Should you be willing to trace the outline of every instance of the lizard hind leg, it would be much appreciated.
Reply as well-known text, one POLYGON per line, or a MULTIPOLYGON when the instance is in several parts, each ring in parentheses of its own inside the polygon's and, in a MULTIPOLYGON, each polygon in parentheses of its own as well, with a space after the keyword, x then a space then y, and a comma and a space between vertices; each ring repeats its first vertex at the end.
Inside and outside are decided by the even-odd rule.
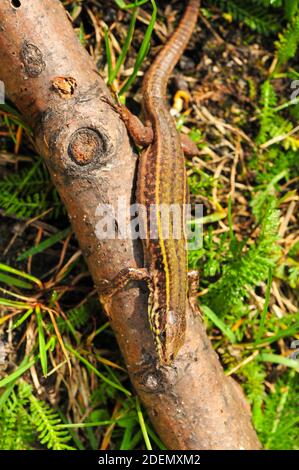
POLYGON ((197 302, 198 291, 199 275, 198 271, 197 270, 193 270, 188 272, 188 300, 192 310, 195 315, 199 315, 202 319, 202 315, 197 302))
POLYGON ((191 157, 198 156, 199 154, 199 150, 196 144, 188 135, 181 133, 180 132, 180 136, 181 146, 185 157, 191 157))

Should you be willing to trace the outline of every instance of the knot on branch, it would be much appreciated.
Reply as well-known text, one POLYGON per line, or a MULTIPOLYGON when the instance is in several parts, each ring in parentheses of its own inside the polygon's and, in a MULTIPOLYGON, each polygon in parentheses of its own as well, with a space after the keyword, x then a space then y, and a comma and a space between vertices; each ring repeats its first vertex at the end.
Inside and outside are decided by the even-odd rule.
POLYGON ((80 126, 82 119, 82 114, 72 106, 68 108, 64 106, 59 109, 59 115, 56 108, 49 108, 39 119, 39 130, 41 142, 45 142, 49 151, 50 157, 48 164, 54 172, 72 178, 87 179, 89 180, 96 176, 99 170, 112 163, 115 155, 115 147, 108 129, 101 124, 98 120, 86 121, 84 126, 80 126))
POLYGON ((43 59, 43 55, 39 48, 35 45, 27 41, 24 41, 20 53, 20 57, 25 69, 25 71, 28 77, 34 78, 39 76, 45 68, 46 64, 43 59))
POLYGON ((75 132, 71 137, 68 149, 68 153, 71 159, 77 164, 83 166, 89 164, 106 153, 106 142, 102 138, 95 130, 87 128, 82 128, 75 132))
POLYGON ((154 366, 139 374, 134 375, 137 380, 137 387, 144 392, 150 394, 159 394, 164 393, 166 388, 172 386, 176 383, 178 378, 177 371, 175 368, 164 366, 158 369, 154 366))

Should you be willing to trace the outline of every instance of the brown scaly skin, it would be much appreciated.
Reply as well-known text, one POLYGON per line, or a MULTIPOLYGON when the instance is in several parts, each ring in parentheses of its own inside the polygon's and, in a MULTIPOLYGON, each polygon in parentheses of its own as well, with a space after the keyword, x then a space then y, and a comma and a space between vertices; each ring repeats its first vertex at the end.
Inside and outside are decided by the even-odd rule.
MULTIPOLYGON (((184 342, 186 325, 185 315, 188 289, 187 272, 187 255, 184 206, 188 201, 188 194, 184 155, 180 138, 174 121, 167 106, 166 93, 168 79, 188 43, 196 24, 199 12, 199 0, 190 0, 178 27, 171 38, 151 66, 145 77, 142 88, 144 113, 146 122, 146 127, 122 105, 113 105, 120 114, 135 142, 142 146, 149 145, 141 153, 138 169, 136 200, 147 209, 146 215, 141 216, 143 226, 147 234, 143 242, 145 267, 148 279, 149 295, 149 321, 154 337, 157 353, 161 364, 171 364, 181 346, 184 342), (171 223, 168 223, 169 237, 163 237, 161 212, 155 211, 150 223, 157 227, 157 236, 155 240, 149 236, 150 222, 150 208, 161 204, 169 206, 176 205, 180 208, 181 219, 179 223, 180 237, 175 239, 171 223)), ((131 271, 126 273, 122 272, 114 284, 120 285, 122 279, 126 282, 131 279, 144 279, 146 275, 143 269, 139 273, 131 271)))

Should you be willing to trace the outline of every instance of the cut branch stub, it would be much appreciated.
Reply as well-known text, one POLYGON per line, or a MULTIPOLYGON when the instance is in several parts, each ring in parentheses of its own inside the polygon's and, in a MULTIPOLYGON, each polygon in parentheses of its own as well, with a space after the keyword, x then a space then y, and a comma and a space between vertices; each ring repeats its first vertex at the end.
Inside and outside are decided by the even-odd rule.
POLYGON ((86 165, 91 163, 104 157, 106 153, 106 144, 105 140, 101 138, 101 135, 92 129, 84 128, 78 130, 71 136, 68 151, 69 156, 73 159, 73 161, 79 165, 86 165))

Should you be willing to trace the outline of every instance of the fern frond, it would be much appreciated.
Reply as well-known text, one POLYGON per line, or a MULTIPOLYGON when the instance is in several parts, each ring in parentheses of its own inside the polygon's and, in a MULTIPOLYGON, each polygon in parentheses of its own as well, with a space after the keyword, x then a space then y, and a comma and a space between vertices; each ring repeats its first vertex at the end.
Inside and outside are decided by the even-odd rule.
POLYGON ((243 314, 246 307, 244 301, 249 295, 248 289, 254 288, 267 278, 270 267, 274 267, 279 255, 279 248, 276 242, 279 219, 279 213, 275 208, 272 200, 264 211, 261 225, 260 234, 256 242, 244 251, 244 242, 240 242, 234 241, 234 245, 232 245, 226 262, 222 268, 222 274, 219 280, 210 286, 208 293, 203 298, 203 302, 207 304, 216 314, 222 316, 230 313, 239 316, 243 314))
POLYGON ((298 400, 299 386, 295 371, 291 371, 278 381, 275 385, 275 389, 266 396, 264 403, 263 419, 260 423, 259 430, 260 435, 266 449, 283 450, 299 450, 299 439, 298 426, 299 422, 298 413, 298 400))
POLYGON ((37 399, 34 395, 30 395, 30 409, 34 425, 38 433, 40 442, 42 445, 46 445, 49 449, 58 450, 74 450, 74 448, 66 444, 71 438, 70 434, 67 430, 59 429, 58 425, 62 424, 61 420, 57 412, 56 412, 46 403, 37 399))
POLYGON ((245 2, 242 0, 231 0, 227 1, 223 0, 214 0, 214 3, 221 7, 224 11, 229 13, 232 17, 235 20, 243 22, 253 30, 265 35, 273 33, 279 30, 280 23, 276 15, 269 14, 269 9, 264 7, 262 3, 257 1, 253 2, 245 2))
POLYGON ((67 311, 66 314, 66 320, 60 316, 57 320, 57 324, 59 329, 61 333, 63 333, 70 330, 71 328, 78 329, 82 328, 88 321, 90 317, 87 309, 84 304, 80 306, 67 311))
POLYGON ((290 21, 294 16, 297 12, 299 3, 299 0, 284 0, 284 7, 285 17, 290 21))
POLYGON ((265 369, 263 364, 257 361, 253 361, 248 364, 242 368, 242 374, 245 376, 246 380, 244 387, 248 401, 251 404, 252 410, 253 421, 256 428, 258 429, 262 422, 263 418, 262 412, 262 408, 263 402, 266 396, 264 381, 265 381, 266 375, 265 369))
POLYGON ((290 20, 289 24, 283 33, 279 35, 279 41, 276 42, 276 46, 278 59, 278 67, 282 66, 289 60, 294 57, 297 51, 299 40, 299 15, 297 15, 290 20))
POLYGON ((13 390, 2 409, 0 413, 0 450, 26 450, 31 449, 32 441, 33 443, 34 434, 30 416, 29 416, 26 408, 29 401, 29 397, 28 393, 31 393, 31 387, 27 388, 25 384, 19 383, 18 389, 17 393, 13 390))
POLYGON ((261 88, 261 94, 260 103, 262 107, 260 113, 259 117, 260 125, 260 129, 259 134, 257 138, 257 143, 260 144, 264 143, 267 139, 269 135, 269 130, 273 124, 273 120, 275 115, 275 112, 273 108, 277 105, 277 97, 274 89, 270 81, 271 80, 266 80, 263 84, 261 88))
POLYGON ((46 403, 36 398, 32 393, 32 387, 21 379, 18 384, 17 388, 11 392, 0 412, 0 450, 14 450, 31 449, 38 433, 40 444, 45 445, 50 449, 57 450, 63 450, 72 449, 74 448, 66 444, 71 438, 70 434, 65 430, 58 428, 62 423, 58 413, 54 410, 46 403))
POLYGON ((57 217, 62 211, 62 206, 59 197, 50 180, 48 172, 40 159, 35 165, 16 174, 11 174, 0 180, 0 207, 4 209, 7 214, 14 214, 21 218, 27 218, 32 217, 52 208, 51 217, 57 217))

